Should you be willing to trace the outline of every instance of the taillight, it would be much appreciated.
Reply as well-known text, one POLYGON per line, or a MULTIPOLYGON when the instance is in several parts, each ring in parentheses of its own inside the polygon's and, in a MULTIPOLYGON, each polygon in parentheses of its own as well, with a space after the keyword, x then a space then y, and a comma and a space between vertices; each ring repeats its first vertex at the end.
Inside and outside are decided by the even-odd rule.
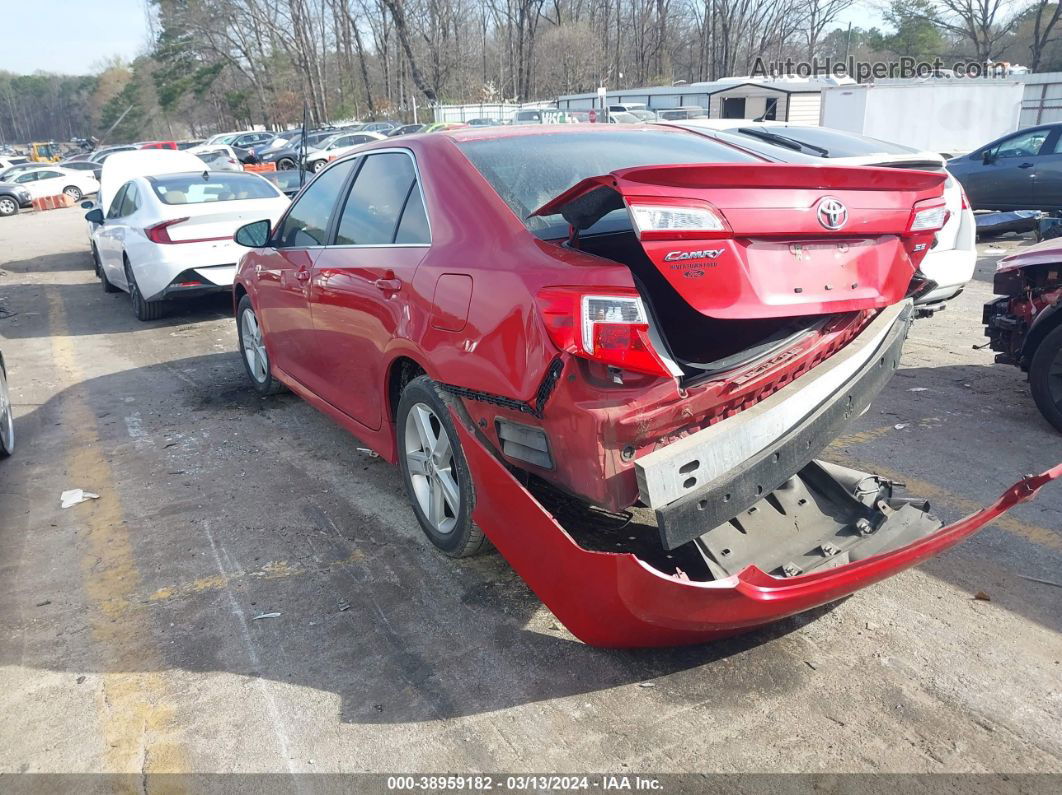
POLYGON ((949 213, 942 198, 917 201, 912 210, 907 231, 907 233, 937 231, 944 226, 948 219, 949 213))
POLYGON ((636 292, 613 288, 598 290, 562 287, 553 287, 539 291, 538 301, 550 338, 557 347, 574 355, 629 371, 669 378, 671 374, 654 349, 650 340, 648 317, 642 300, 636 292))
POLYGON ((970 209, 970 205, 967 194, 964 189, 961 185, 959 186, 961 197, 961 209, 966 210, 970 209))
POLYGON ((707 203, 672 202, 656 199, 651 201, 633 200, 627 204, 634 230, 640 240, 730 237, 731 232, 722 214, 707 203))
POLYGON ((169 227, 189 220, 189 217, 185 217, 161 222, 144 229, 145 236, 153 242, 159 244, 169 244, 183 241, 173 241, 169 235, 169 227))

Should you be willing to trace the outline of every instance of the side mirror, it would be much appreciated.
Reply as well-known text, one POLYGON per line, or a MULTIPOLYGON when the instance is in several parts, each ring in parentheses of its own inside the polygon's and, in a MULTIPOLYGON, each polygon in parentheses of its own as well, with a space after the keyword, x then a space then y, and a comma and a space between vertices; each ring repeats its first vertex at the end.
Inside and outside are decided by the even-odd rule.
POLYGON ((100 225, 104 225, 104 214, 102 210, 97 208, 91 210, 85 214, 86 220, 94 224, 100 225))
POLYGON ((95 202, 91 200, 87 200, 80 203, 81 208, 87 210, 92 210, 95 206, 95 202))
POLYGON ((982 157, 982 162, 987 165, 995 162, 995 157, 991 150, 984 150, 982 157))
POLYGON ((266 246, 268 242, 271 229, 270 221, 266 219, 252 222, 238 228, 234 236, 235 242, 243 246, 251 248, 260 248, 266 246))

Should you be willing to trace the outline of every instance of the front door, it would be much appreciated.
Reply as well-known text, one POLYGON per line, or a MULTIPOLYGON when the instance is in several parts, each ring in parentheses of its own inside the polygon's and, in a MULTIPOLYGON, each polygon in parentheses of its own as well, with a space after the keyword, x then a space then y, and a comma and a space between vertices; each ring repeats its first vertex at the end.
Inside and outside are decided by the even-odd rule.
POLYGON ((341 209, 336 228, 335 243, 323 252, 314 265, 311 292, 311 307, 318 340, 315 371, 322 378, 314 388, 319 395, 367 427, 375 429, 382 427, 387 353, 394 338, 409 335, 413 277, 430 244, 428 223, 412 155, 405 150, 367 155, 357 159, 363 161, 341 209))
POLYGON ((264 331, 264 338, 271 361, 279 368, 301 383, 309 386, 312 354, 315 345, 312 321, 308 304, 311 269, 326 242, 335 207, 352 169, 352 163, 339 163, 318 176, 305 190, 278 225, 271 241, 271 248, 260 252, 253 277, 255 307, 264 331))
POLYGON ((1022 132, 1004 140, 986 150, 987 156, 980 168, 972 168, 963 184, 973 204, 976 208, 992 209, 1021 209, 1037 207, 1037 172, 1040 152, 1051 131, 1047 128, 1040 128, 1022 132))

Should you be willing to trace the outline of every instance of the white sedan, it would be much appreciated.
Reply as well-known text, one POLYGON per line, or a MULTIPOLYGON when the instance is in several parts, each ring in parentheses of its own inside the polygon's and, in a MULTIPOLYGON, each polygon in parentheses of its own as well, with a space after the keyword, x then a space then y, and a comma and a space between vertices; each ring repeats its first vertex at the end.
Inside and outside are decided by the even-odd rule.
POLYGON ((97 193, 100 186, 93 173, 54 166, 42 166, 18 174, 8 181, 28 190, 34 199, 65 194, 77 203, 83 196, 97 193))
POLYGON ((167 301, 230 290, 242 248, 232 240, 237 228, 251 221, 267 219, 274 224, 290 204, 289 199, 270 183, 253 173, 201 171, 134 177, 123 184, 113 196, 106 211, 95 207, 85 216, 92 225, 92 243, 105 292, 124 290, 130 294, 133 310, 140 321, 161 318, 167 301))
POLYGON ((322 141, 318 147, 307 152, 305 168, 313 173, 320 170, 332 160, 345 155, 353 151, 359 146, 373 141, 386 139, 385 135, 374 132, 355 132, 351 133, 338 133, 322 141))

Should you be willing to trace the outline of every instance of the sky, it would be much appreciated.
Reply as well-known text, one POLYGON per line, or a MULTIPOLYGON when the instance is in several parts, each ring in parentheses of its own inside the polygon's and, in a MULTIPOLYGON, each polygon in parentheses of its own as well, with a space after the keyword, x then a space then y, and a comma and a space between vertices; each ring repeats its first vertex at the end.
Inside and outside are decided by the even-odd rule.
MULTIPOLYGON (((0 49, 0 69, 29 75, 39 70, 70 74, 96 73, 101 62, 116 55, 128 61, 145 49, 148 43, 147 17, 144 0, 4 0, 0 24, 5 33, 4 44, 0 49)), ((875 1, 855 3, 838 17, 837 27, 846 27, 849 21, 861 26, 882 25, 881 16, 875 1)))
POLYGON ((117 55, 127 60, 138 54, 148 43, 147 20, 144 0, 4 0, 0 21, 4 34, 4 43, 0 50, 0 69, 22 74, 31 74, 39 70, 70 74, 88 74, 96 72, 100 62, 117 55))

